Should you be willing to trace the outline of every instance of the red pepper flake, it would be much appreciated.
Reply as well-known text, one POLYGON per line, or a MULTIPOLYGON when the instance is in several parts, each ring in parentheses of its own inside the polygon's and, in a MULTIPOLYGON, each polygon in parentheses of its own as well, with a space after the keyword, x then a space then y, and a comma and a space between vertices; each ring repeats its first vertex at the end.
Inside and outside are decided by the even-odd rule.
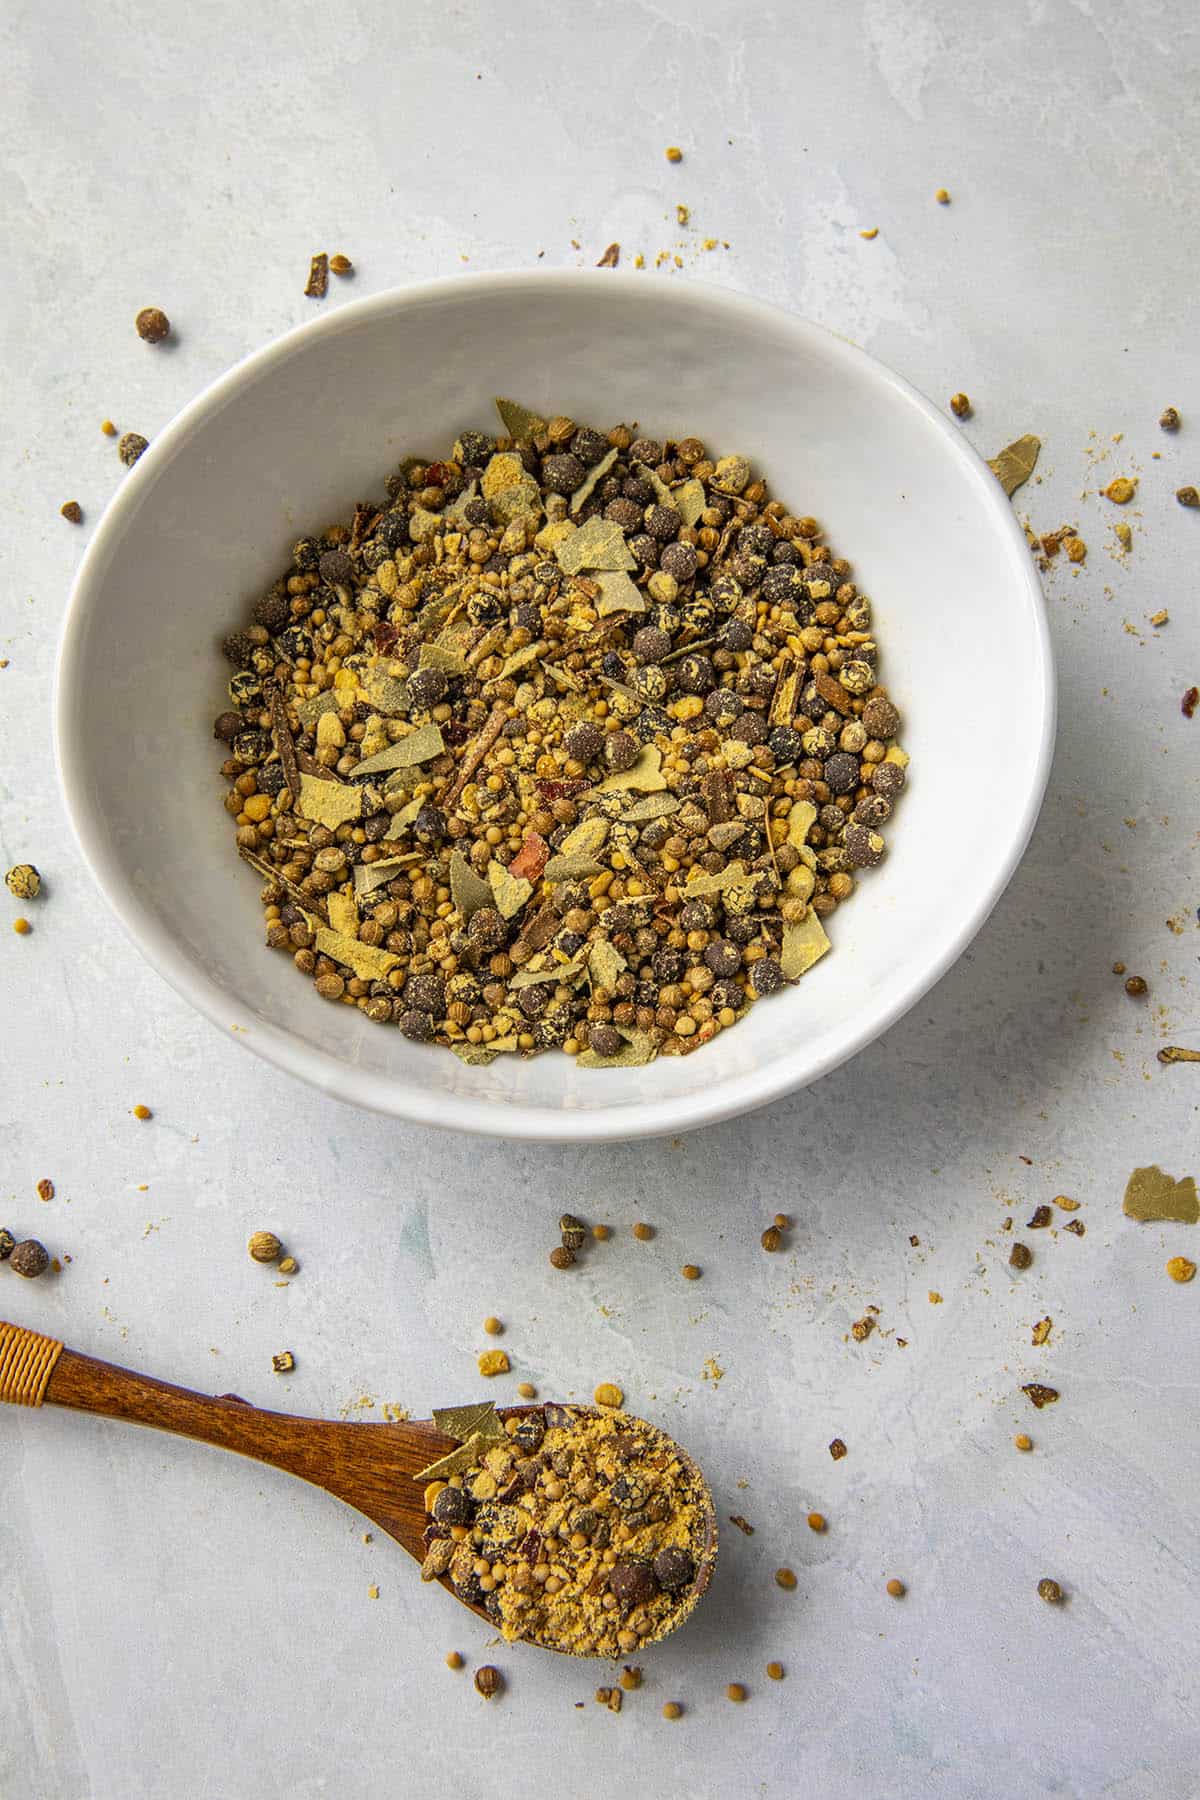
POLYGON ((389 622, 381 622, 374 627, 373 635, 376 652, 381 655, 389 655, 399 641, 401 636, 400 628, 389 622))
POLYGON ((425 472, 425 485, 442 487, 446 485, 450 477, 450 470, 448 464, 441 462, 435 462, 428 465, 425 472))
POLYGON ((839 1460, 847 1455, 847 1448, 844 1442, 840 1438, 836 1438, 829 1444, 829 1450, 831 1457, 835 1460, 839 1460))
POLYGON ((1184 716, 1190 720, 1195 714, 1197 706, 1200 702, 1200 688, 1193 686, 1185 692, 1181 704, 1181 710, 1184 716))
POLYGON ((547 801, 570 798, 590 785, 585 777, 575 779, 549 779, 537 781, 535 785, 538 796, 547 801))
POLYGON ((529 831, 516 855, 509 865, 509 873, 514 876, 535 882, 540 879, 550 857, 550 846, 537 831, 529 831))

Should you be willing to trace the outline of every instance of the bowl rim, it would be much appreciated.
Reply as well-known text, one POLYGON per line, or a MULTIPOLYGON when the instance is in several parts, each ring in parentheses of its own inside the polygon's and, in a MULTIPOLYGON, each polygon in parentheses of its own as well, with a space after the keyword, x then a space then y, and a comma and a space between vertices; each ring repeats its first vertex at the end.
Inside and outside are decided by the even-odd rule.
POLYGON ((629 1141, 704 1127, 756 1110, 832 1072, 892 1027, 940 980, 973 940, 1005 891, 1024 853, 1041 810, 1053 755, 1057 708, 1056 679, 1044 595, 1012 505, 982 458, 934 404, 901 375, 838 333, 765 301, 704 281, 613 270, 553 269, 470 272, 419 282, 341 303, 335 311, 300 324, 243 357, 181 407, 153 441, 106 505, 74 578, 59 635, 52 700, 54 755, 64 806, 84 864, 125 933, 159 975, 225 1036, 230 1030, 231 998, 222 986, 193 967, 128 881, 99 821, 83 798, 84 747, 70 702, 81 680, 81 625, 110 549, 136 510, 142 485, 159 462, 169 457, 248 380, 287 360, 303 342, 347 331, 372 318, 459 297, 469 287, 480 297, 525 289, 568 295, 586 288, 658 290, 660 302, 777 328, 781 321, 802 341, 889 388, 916 409, 972 477, 996 531, 1019 551, 1034 638, 1030 669, 1040 701, 1036 763, 1017 829, 990 883, 948 942, 918 968, 881 1012, 869 1011, 811 1066, 797 1067, 801 1049, 777 1055, 766 1067, 664 1099, 645 1098, 591 1113, 439 1093, 433 1117, 428 1087, 403 1075, 369 1072, 299 1041, 288 1030, 260 1019, 235 1038, 275 1066, 338 1100, 416 1124, 438 1126, 484 1137, 558 1144, 629 1141))

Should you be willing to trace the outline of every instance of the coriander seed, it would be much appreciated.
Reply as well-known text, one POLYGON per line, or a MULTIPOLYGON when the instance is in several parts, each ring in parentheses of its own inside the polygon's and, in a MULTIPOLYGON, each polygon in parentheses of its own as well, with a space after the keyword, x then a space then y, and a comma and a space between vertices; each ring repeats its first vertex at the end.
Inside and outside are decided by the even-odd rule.
POLYGON ((283 1248, 282 1242, 274 1233, 263 1230, 254 1232, 248 1241, 247 1247, 250 1257, 257 1262, 267 1264, 275 1262, 281 1255, 283 1248))
POLYGON ((1063 1591, 1059 1583, 1051 1578, 1042 1578, 1037 1585, 1038 1595, 1046 1602, 1050 1604, 1059 1604, 1063 1599, 1063 1591))
POLYGON ((560 1270, 567 1270, 576 1264, 576 1258, 572 1250, 564 1245, 558 1245, 549 1254, 549 1260, 552 1266, 560 1270))
POLYGON ((503 1678, 499 1670, 491 1665, 482 1665, 474 1674, 474 1684, 477 1691, 485 1700, 490 1700, 502 1691, 504 1684, 503 1678))
POLYGON ((40 892, 41 884, 40 873, 34 865, 27 863, 20 863, 9 869, 5 877, 5 883, 14 896, 22 900, 31 900, 37 898, 40 892))
POLYGON ((1131 997, 1140 998, 1146 996, 1149 991, 1149 986, 1144 977, 1137 975, 1130 975, 1124 982, 1125 992, 1131 997))
POLYGON ((783 1231, 791 1228, 792 1222, 790 1216, 782 1213, 777 1213, 774 1218, 774 1227, 778 1230, 783 1231))
POLYGON ((960 391, 953 394, 949 400, 950 409, 956 418, 964 419, 971 415, 973 409, 970 399, 965 393, 960 391))
POLYGON ((464 1659, 460 1653, 452 1650, 445 1656, 445 1663, 448 1668, 455 1671, 463 1669, 464 1664, 464 1659))
POLYGON ((1195 486, 1188 484, 1177 489, 1175 496, 1179 504, 1187 508, 1195 508, 1200 507, 1200 493, 1195 486))
POLYGON ((1170 432, 1176 432, 1181 426, 1181 417, 1177 409, 1173 406, 1167 406, 1160 415, 1158 423, 1163 430, 1170 432))
POLYGON ((760 1242, 763 1250, 772 1254, 778 1252, 782 1245, 782 1234, 778 1226, 772 1225, 765 1229, 761 1235, 760 1242))
POLYGON ((166 339, 170 332, 170 323, 165 313, 158 307, 145 307, 137 314, 135 324, 138 336, 148 343, 157 344, 166 339))

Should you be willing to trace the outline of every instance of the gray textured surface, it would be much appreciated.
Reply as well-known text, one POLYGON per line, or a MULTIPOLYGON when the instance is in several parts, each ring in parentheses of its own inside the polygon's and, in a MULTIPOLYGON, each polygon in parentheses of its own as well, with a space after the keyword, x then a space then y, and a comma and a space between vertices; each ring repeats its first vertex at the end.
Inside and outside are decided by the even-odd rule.
POLYGON ((871 0, 829 10, 611 4, 599 19, 563 7, 315 8, 263 16, 233 5, 36 9, 9 0, 0 23, 11 115, 3 156, 6 495, 0 604, 0 854, 38 861, 50 889, 28 940, 2 932, 4 1215, 74 1259, 61 1278, 25 1289, 0 1272, 0 1311, 160 1375, 314 1412, 471 1395, 483 1314, 503 1314, 516 1374, 567 1394, 609 1377, 692 1448, 754 1537, 727 1530, 720 1581, 691 1629, 657 1653, 619 1720, 595 1708, 584 1668, 503 1649, 510 1692, 489 1710, 441 1661, 450 1646, 484 1661, 481 1628, 330 1500, 206 1450, 52 1412, 0 1419, 0 1791, 16 1800, 247 1800, 270 1796, 693 1794, 1186 1797, 1195 1793, 1197 1288, 1173 1287, 1162 1264, 1197 1234, 1124 1222, 1119 1197, 1129 1168, 1152 1159, 1181 1174, 1195 1154, 1197 1070, 1154 1062, 1162 1040, 1196 1043, 1196 743, 1178 698, 1200 671, 1193 593, 1199 523, 1170 494, 1200 474, 1192 186, 1197 135, 1197 26, 1181 3, 979 6, 871 0), (56 514, 74 496, 93 522, 120 475, 101 417, 149 434, 232 360, 311 311, 301 292, 311 250, 345 248, 361 273, 327 300, 453 269, 572 262, 593 262, 610 240, 708 276, 802 310, 876 351, 937 397, 963 386, 977 402, 968 432, 987 452, 1030 428, 1045 439, 1040 482, 1019 497, 1038 530, 1078 522, 1090 558, 1046 580, 1062 680, 1061 748, 1029 859, 973 951, 898 1031, 820 1086, 749 1120, 686 1139, 600 1152, 491 1149, 357 1115, 294 1087, 189 1016, 102 914, 64 829, 49 758, 48 703, 56 628, 81 539, 56 514), (1036 1232, 1034 1269, 1010 1282, 1000 1224, 1061 1191, 1081 1197, 1086 1238, 1036 1232), (563 1203, 619 1229, 574 1277, 553 1281, 543 1259, 563 1203), (283 1230, 305 1267, 283 1291, 240 1248, 260 1223, 283 1230), (176 320, 177 342, 157 353, 136 341, 131 316, 152 301, 176 320), (798 1219, 786 1257, 763 1257, 756 1236, 777 1206, 798 1219), (1124 472, 1142 476, 1135 505, 1118 515, 1094 489, 1124 472), (1114 957, 1147 974, 1153 998, 1138 1008, 1108 972, 1114 957), (1062 1389, 1058 1408, 1034 1415, 1016 1390, 1038 1376, 1062 1389), (1198 422, 1171 440, 1154 423, 1167 401, 1198 422), (868 1302, 884 1328, 862 1346, 845 1338, 868 1302), (1133 554, 1109 559, 1113 518, 1134 525, 1133 554), (1046 1573, 1071 1595, 1057 1611, 1034 1594, 1046 1573), (288 1345, 298 1370, 281 1385, 268 1357, 288 1345), (651 1246, 627 1237, 639 1213, 660 1227, 651 1246), (1032 1350, 1030 1324, 1053 1316, 1051 1344, 1032 1350), (780 1562, 801 1575, 790 1596, 770 1580, 780 1562), (753 1697, 735 1712, 722 1697, 734 1677, 753 1697), (668 1696, 689 1706, 675 1727, 657 1716, 668 1696), (882 1594, 893 1571, 910 1583, 902 1605, 882 1594), (31 1184, 47 1173, 59 1196, 42 1208, 31 1184))

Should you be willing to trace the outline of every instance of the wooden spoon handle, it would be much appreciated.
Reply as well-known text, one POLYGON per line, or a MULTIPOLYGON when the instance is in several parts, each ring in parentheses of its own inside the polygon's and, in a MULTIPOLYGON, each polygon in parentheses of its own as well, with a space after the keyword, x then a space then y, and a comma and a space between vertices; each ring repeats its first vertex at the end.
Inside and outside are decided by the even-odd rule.
POLYGON ((0 1402, 35 1407, 43 1404, 49 1379, 63 1351, 62 1343, 38 1333, 0 1321, 0 1402))

